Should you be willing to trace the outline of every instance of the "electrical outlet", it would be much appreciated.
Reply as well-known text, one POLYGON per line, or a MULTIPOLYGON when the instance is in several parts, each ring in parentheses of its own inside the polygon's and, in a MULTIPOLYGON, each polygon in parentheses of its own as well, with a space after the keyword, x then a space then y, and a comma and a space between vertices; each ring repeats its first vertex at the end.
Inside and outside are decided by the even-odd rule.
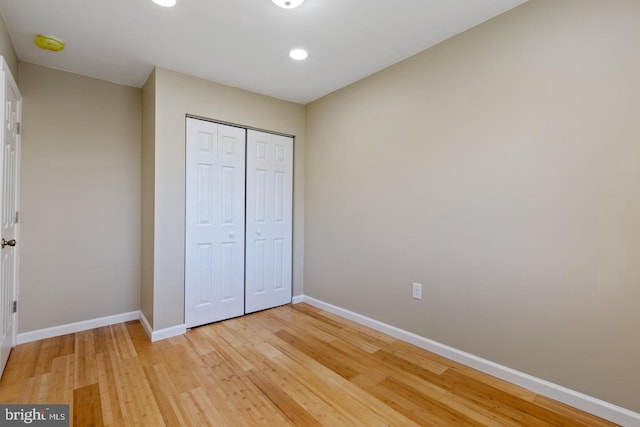
POLYGON ((415 299, 422 300, 422 284, 414 282, 413 281, 412 296, 415 299))

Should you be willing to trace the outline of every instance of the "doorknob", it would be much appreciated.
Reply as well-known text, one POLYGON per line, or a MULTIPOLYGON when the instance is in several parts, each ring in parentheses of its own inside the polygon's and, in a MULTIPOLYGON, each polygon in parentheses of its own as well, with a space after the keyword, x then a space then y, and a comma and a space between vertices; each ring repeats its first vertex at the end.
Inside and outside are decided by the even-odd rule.
POLYGON ((8 240, 8 241, 3 238, 2 239, 0 245, 3 249, 6 245, 14 247, 16 244, 16 240, 14 239, 8 240))
POLYGON ((233 238, 235 234, 234 234, 233 230, 232 232, 228 232, 230 233, 228 234, 230 238, 233 238))
POLYGON ((257 229, 257 235, 261 235, 262 234, 262 230, 261 229, 257 229))

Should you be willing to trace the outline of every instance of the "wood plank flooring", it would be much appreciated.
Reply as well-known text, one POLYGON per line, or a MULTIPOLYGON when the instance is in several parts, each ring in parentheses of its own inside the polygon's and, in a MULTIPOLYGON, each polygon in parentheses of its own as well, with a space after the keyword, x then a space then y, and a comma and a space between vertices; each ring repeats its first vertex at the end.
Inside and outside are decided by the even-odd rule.
POLYGON ((344 319, 305 304, 274 309, 194 329, 184 335, 151 344, 138 321, 125 323, 17 346, 12 353, 0 385, 0 403, 70 403, 74 426, 418 426, 614 426, 607 422, 344 319))

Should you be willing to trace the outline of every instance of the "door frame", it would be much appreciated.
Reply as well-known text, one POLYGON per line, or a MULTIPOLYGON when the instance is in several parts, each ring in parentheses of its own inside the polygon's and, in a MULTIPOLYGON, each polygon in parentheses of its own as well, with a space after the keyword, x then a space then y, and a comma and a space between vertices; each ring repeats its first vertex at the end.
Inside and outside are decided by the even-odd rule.
MULTIPOLYGON (((19 97, 16 107, 17 123, 19 124, 20 130, 16 135, 16 182, 15 187, 16 195, 15 206, 17 218, 15 225, 15 238, 17 242, 21 242, 21 236, 20 232, 21 228, 20 213, 21 165, 21 147, 22 125, 22 108, 23 98, 15 82, 13 82, 17 90, 19 97)), ((20 246, 19 244, 14 247, 15 267, 13 297, 13 301, 19 301, 20 259, 20 246)), ((13 314, 13 340, 12 342, 14 347, 18 344, 18 310, 13 314)), ((19 302, 18 303, 18 309, 19 311, 19 302)))

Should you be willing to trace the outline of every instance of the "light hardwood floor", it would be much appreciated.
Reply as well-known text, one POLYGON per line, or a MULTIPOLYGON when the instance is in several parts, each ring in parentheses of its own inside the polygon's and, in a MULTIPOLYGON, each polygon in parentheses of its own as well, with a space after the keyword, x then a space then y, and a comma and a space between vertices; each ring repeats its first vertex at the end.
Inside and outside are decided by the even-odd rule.
POLYGON ((367 328, 305 304, 282 307, 194 329, 184 335, 151 344, 138 321, 125 323, 17 346, 12 353, 0 385, 0 403, 70 403, 75 426, 118 426, 122 425, 173 426, 415 426, 610 426, 614 425, 367 328))

